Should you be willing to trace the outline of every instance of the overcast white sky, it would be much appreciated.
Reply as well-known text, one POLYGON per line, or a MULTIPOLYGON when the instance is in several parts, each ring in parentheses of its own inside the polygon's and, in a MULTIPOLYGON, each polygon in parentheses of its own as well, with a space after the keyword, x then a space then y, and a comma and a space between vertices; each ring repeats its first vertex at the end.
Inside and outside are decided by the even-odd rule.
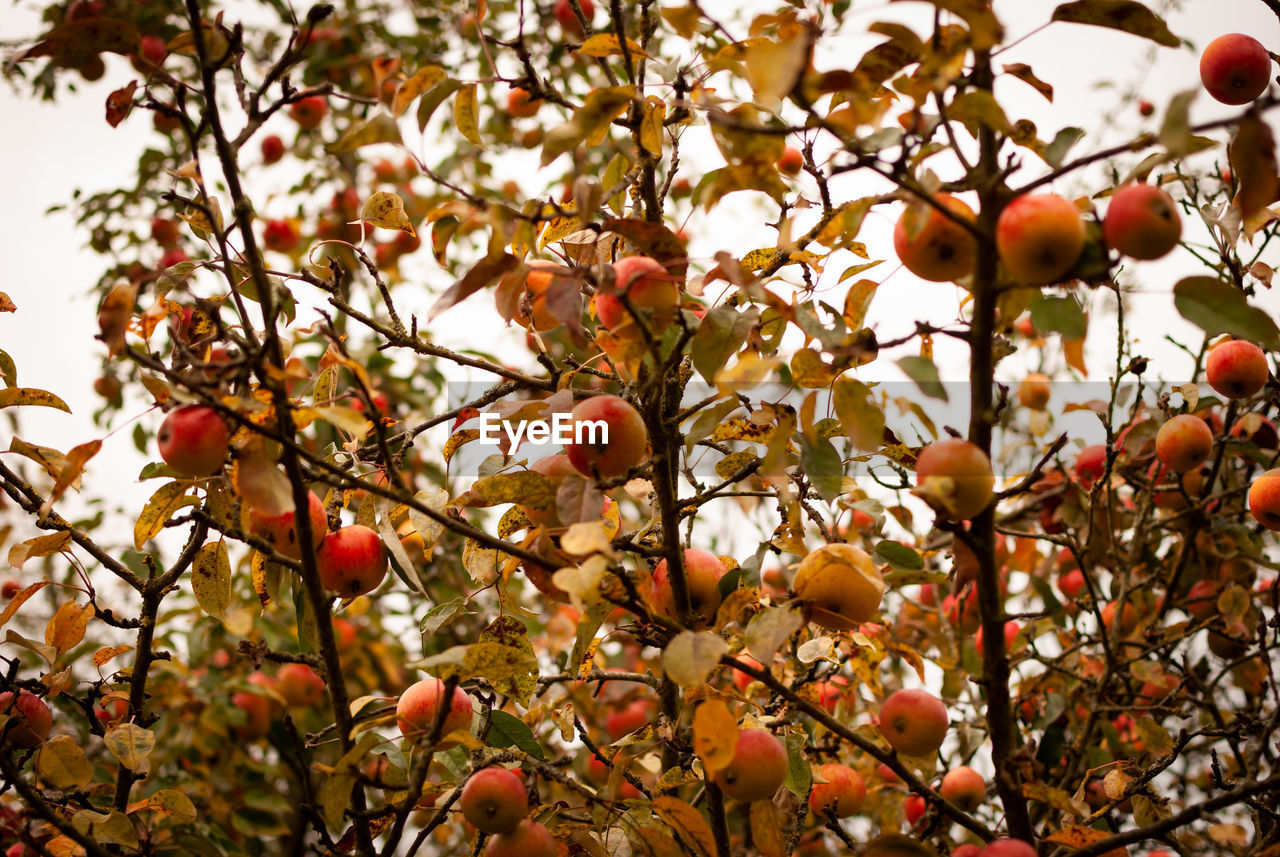
MULTIPOLYGON (((96 300, 87 293, 101 266, 68 214, 42 215, 48 206, 69 201, 76 186, 90 191, 127 181, 139 150, 152 135, 149 120, 136 116, 113 130, 102 119, 105 96, 135 75, 124 59, 108 56, 106 78, 52 104, 36 102, 0 87, 0 113, 7 125, 0 176, 6 199, 0 210, 0 234, 5 236, 7 274, 1 287, 19 305, 17 315, 0 315, 0 345, 16 359, 21 385, 50 389, 71 404, 73 415, 34 410, 23 413, 23 438, 63 449, 98 436, 88 417, 98 402, 90 387, 97 371, 99 344, 94 341, 96 300)), ((1027 117, 1038 123, 1041 139, 1050 139, 1061 126, 1078 125, 1095 134, 1076 151, 1084 151, 1099 139, 1113 144, 1143 127, 1155 128, 1171 95, 1198 86, 1197 51, 1156 48, 1154 66, 1145 62, 1152 43, 1120 33, 1073 25, 1054 25, 1035 33, 999 57, 1000 63, 1026 62, 1057 89, 1052 106, 1019 81, 1004 78, 997 93, 1012 119, 1027 117), (1112 116, 1122 93, 1133 82, 1159 108, 1155 118, 1143 121, 1131 106, 1112 116), (1097 83, 1110 80, 1119 86, 1099 89, 1097 83)), ((961 292, 952 286, 920 283, 896 267, 889 237, 894 211, 870 217, 861 237, 876 255, 890 260, 868 275, 884 281, 867 321, 886 337, 902 333, 922 312, 937 321, 956 317, 961 292)), ((1257 0, 1193 0, 1167 15, 1172 30, 1201 47, 1221 32, 1249 32, 1273 49, 1280 48, 1278 20, 1257 0)), ((1192 269, 1191 259, 1183 258, 1139 267, 1144 292, 1137 317, 1142 348, 1162 360, 1166 377, 1185 375, 1190 361, 1159 341, 1166 332, 1189 331, 1174 312, 1170 292, 1174 281, 1192 269)), ((734 196, 719 220, 691 226, 696 238, 690 250, 706 270, 714 253, 724 248, 740 255, 757 246, 771 246, 776 237, 761 224, 776 212, 743 204, 734 196)), ((128 426, 111 438, 89 469, 88 485, 113 486, 121 498, 145 496, 153 486, 133 484, 142 462, 133 452, 128 426)), ((996 6, 1013 37, 1030 32, 1056 5, 1042 0, 998 0, 996 6)), ((854 34, 876 19, 928 16, 930 8, 919 3, 857 4, 848 29, 854 34)), ((464 344, 485 316, 480 309, 441 320, 437 334, 464 344)), ((0 33, 38 33, 35 16, 26 7, 0 6, 0 33)), ((1099 332, 1090 339, 1089 362, 1095 377, 1106 377, 1114 332, 1099 332)), ((945 377, 962 377, 959 351, 940 343, 938 359, 945 377)), ((1196 121, 1226 115, 1229 110, 1203 95, 1192 106, 1196 121)), ((875 38, 855 37, 833 47, 847 66, 848 57, 874 43, 875 38)), ((844 287, 834 288, 842 267, 829 270, 820 283, 837 306, 844 287)), ((691 153, 687 165, 706 170, 719 165, 713 155, 691 153)), ((881 361, 865 377, 899 377, 889 361, 881 361)), ((1070 195, 1098 187, 1064 182, 1054 190, 1070 195)), ((434 267, 425 276, 437 288, 448 284, 448 275, 434 267)), ((1280 300, 1270 293, 1260 299, 1270 310, 1280 310, 1280 300)), ((1018 377, 1018 361, 1001 368, 1004 377, 1018 377)), ((537 189, 537 176, 525 178, 526 190, 537 189)), ((1039 169, 1028 154, 1027 170, 1039 169)))

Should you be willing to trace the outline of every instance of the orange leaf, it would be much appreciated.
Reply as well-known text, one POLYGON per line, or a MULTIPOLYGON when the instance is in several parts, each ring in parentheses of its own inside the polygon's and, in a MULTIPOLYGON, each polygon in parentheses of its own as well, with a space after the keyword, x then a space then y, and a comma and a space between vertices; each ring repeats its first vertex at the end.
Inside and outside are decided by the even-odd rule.
POLYGON ((6 606, 0 614, 0 627, 6 624, 16 613, 20 607, 36 593, 49 584, 48 580, 43 580, 30 585, 18 593, 6 606))
POLYGON ((736 719, 725 704, 718 700, 710 700, 699 705, 695 711, 693 719, 693 749, 701 760, 706 771, 711 774, 726 767, 732 760, 738 736, 738 728, 736 719))
POLYGON ((56 649, 59 656, 77 645, 83 639, 88 622, 97 612, 92 604, 81 605, 74 602, 66 602, 60 606, 47 625, 45 633, 45 642, 56 649))

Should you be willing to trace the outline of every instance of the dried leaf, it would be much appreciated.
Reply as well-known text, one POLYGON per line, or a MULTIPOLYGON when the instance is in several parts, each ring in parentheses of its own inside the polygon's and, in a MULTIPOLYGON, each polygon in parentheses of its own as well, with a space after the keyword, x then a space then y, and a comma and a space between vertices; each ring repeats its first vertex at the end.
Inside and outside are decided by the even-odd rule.
POLYGON ((397 194, 385 191, 378 191, 368 198, 362 207, 361 216, 362 220, 376 227, 405 232, 411 236, 416 234, 405 209, 403 201, 397 194))
POLYGON ((227 549, 223 539, 219 539, 216 543, 208 543, 201 547, 196 556, 191 569, 192 589, 198 604, 205 613, 221 621, 226 620, 226 613, 231 602, 232 592, 230 567, 227 549))

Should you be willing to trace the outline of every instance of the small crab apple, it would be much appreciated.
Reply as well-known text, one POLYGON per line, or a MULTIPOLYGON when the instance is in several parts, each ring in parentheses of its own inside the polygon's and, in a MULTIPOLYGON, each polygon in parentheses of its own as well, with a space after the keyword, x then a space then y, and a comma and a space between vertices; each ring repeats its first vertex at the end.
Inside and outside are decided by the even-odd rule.
POLYGON ((726 795, 737 800, 749 802, 771 798, 784 781, 788 768, 788 760, 786 748, 776 736, 764 729, 754 728, 739 731, 732 759, 728 765, 714 773, 714 781, 726 795))
POLYGON ((1085 588, 1086 583, 1083 572, 1078 568, 1074 568, 1059 575, 1056 583, 1058 590, 1068 599, 1074 601, 1085 588))
POLYGON ((943 798, 966 812, 973 812, 986 800, 986 782, 978 772, 967 766, 960 766, 949 771, 944 775, 939 791, 943 798))
POLYGON ((235 734, 242 740, 254 740, 264 737, 269 731, 274 714, 273 701, 264 694, 245 691, 238 691, 231 696, 231 704, 244 713, 245 722, 233 727, 235 734))
POLYGON ((122 721, 128 716, 129 706, 128 700, 120 696, 104 697, 99 701, 99 705, 94 708, 95 717, 104 725, 113 725, 122 721))
POLYGON ((797 148, 788 146, 784 148, 782 153, 777 160, 775 165, 779 171, 787 175, 794 176, 798 175, 801 171, 803 167, 803 157, 801 152, 797 148))
POLYGON ((617 293, 600 292, 595 297, 595 306, 598 319, 609 331, 616 331, 634 323, 635 319, 620 296, 625 295, 627 301, 650 330, 658 335, 674 320, 679 300, 679 287, 674 277, 657 261, 647 256, 630 256, 618 260, 612 265, 617 293))
POLYGON ((642 728, 654 720, 654 711, 653 700, 642 697, 633 700, 622 708, 612 711, 605 717, 604 724, 605 730, 611 741, 617 741, 625 736, 642 728))
POLYGON ((1271 74, 1271 59, 1267 49, 1257 40, 1240 32, 1220 36, 1208 44, 1202 54, 1199 67, 1202 83, 1206 91, 1219 102, 1230 105, 1241 105, 1255 100, 1267 89, 1271 74))
POLYGON ((952 520, 968 520, 983 511, 991 502, 994 496, 994 477, 988 456, 977 446, 967 441, 956 438, 949 438, 929 444, 920 453, 916 462, 916 493, 942 516, 952 520))
POLYGON ((290 115, 299 126, 306 130, 313 130, 319 126, 329 112, 329 104, 323 95, 311 95, 291 103, 289 110, 290 115))
POLYGON ((1191 414, 1183 414, 1172 418, 1162 425, 1156 436, 1156 456, 1165 467, 1180 473, 1192 470, 1207 460, 1213 448, 1213 432, 1203 420, 1191 414))
MULTIPOLYGON (((909 203, 896 224, 893 237, 895 250, 904 267, 922 279, 934 282, 951 282, 972 274, 977 248, 975 235, 961 223, 931 206, 909 203)), ((942 193, 935 200, 960 220, 973 222, 975 215, 971 208, 961 200, 949 194, 942 193)))
POLYGON ((1139 101, 1138 106, 1138 110, 1141 116, 1145 117, 1149 117, 1153 115, 1155 111, 1155 105, 1149 101, 1144 99, 1139 101))
POLYGON ((367 526, 357 524, 341 528, 325 536, 316 553, 316 564, 322 584, 327 590, 345 598, 351 598, 371 591, 381 584, 389 567, 386 549, 379 534, 367 526))
MULTIPOLYGON (((557 0, 554 9, 554 16, 566 34, 581 38, 585 33, 582 25, 569 0, 557 0)), ((584 17, 590 22, 594 17, 595 9, 593 0, 579 0, 579 6, 584 17)))
POLYGON ((997 220, 996 241, 999 256, 1012 276, 1024 285, 1044 285, 1059 281, 1073 268, 1084 247, 1085 241, 1084 225, 1076 208, 1071 202, 1056 194, 1027 194, 1014 199, 1004 209, 997 220))
POLYGON ((185 405, 167 414, 157 434, 157 444, 162 459, 175 471, 184 476, 197 477, 208 476, 218 472, 222 467, 227 455, 230 435, 226 423, 215 409, 201 405, 185 405))
POLYGON ((573 432, 571 441, 563 445, 570 461, 584 475, 591 476, 594 469, 605 479, 620 476, 643 461, 647 454, 648 436, 644 421, 640 414, 630 403, 616 395, 606 394, 586 398, 572 410, 573 432))
POLYGON ((1181 219, 1175 202, 1169 195, 1155 186, 1144 184, 1129 184, 1117 191, 1110 203, 1103 224, 1103 236, 1108 245, 1119 252, 1137 260, 1153 260, 1164 256, 1177 246, 1181 235, 1181 219))
POLYGON ((559 857, 559 847, 554 837, 545 826, 526 817, 520 821, 514 830, 492 836, 489 840, 485 852, 485 857, 559 857))
MULTIPOLYGON (((1013 620, 1007 620, 1004 626, 1005 647, 1006 653, 1010 650, 1019 631, 1019 626, 1017 622, 1013 620)), ((980 657, 985 657, 984 648, 984 631, 983 627, 979 627, 975 633, 974 640, 974 645, 977 652, 980 657)))
MULTIPOLYGON (((435 678, 426 678, 412 685, 399 697, 396 709, 397 724, 403 736, 410 738, 426 738, 431 735, 439 707, 443 701, 445 682, 435 678)), ((448 735, 456 731, 469 731, 473 714, 470 698, 464 690, 455 686, 440 734, 442 738, 435 748, 442 750, 455 746, 457 742, 445 740, 448 735)))
MULTIPOLYGON (((694 618, 689 626, 694 629, 708 628, 713 622, 721 601, 719 586, 720 579, 727 573, 726 566, 713 554, 699 549, 686 549, 683 554, 684 571, 694 618)), ((669 577, 667 561, 663 558, 653 572, 651 601, 655 612, 669 619, 679 620, 674 595, 669 577)))
POLYGON ((815 784, 810 792, 809 803, 810 810, 821 818, 829 814, 837 818, 846 818, 860 811, 865 799, 866 787, 860 774, 848 766, 838 763, 827 763, 818 767, 818 774, 825 782, 815 784))
POLYGON ((11 578, 4 580, 0 587, 0 598, 6 600, 10 600, 16 596, 21 590, 21 586, 17 580, 11 578))
POLYGON ((260 149, 264 164, 270 165, 278 162, 283 159, 286 149, 284 142, 278 135, 272 134, 263 138, 260 144, 260 149))
POLYGON ((296 249, 300 243, 301 235, 296 225, 288 219, 274 219, 266 222, 263 231, 263 243, 266 248, 275 252, 288 253, 296 249))
POLYGON ((940 699, 921 689, 904 689, 894 692, 882 705, 879 717, 879 728, 891 746, 900 753, 910 756, 922 757, 932 755, 940 748, 949 728, 948 712, 940 699))
POLYGON ((26 749, 30 749, 40 746, 48 737, 52 727, 52 715, 46 703, 39 697, 27 690, 19 689, 16 695, 11 690, 0 694, 0 714, 9 717, 2 730, 4 745, 26 749))
POLYGON ((1037 857, 1037 853, 1034 847, 1026 841, 1014 839, 996 839, 986 845, 980 853, 980 857, 1037 857))
POLYGON ((279 692, 289 706, 296 707, 305 707, 317 705, 324 697, 326 683, 309 665, 300 663, 290 663, 281 667, 276 674, 279 692))
POLYGON ((1074 467, 1075 475, 1085 490, 1090 490, 1095 482, 1102 476, 1105 471, 1107 454, 1107 448, 1105 444, 1095 444, 1083 448, 1077 455, 1074 467))
POLYGON ((885 589, 883 580, 867 551, 846 543, 832 543, 818 547, 807 555, 798 567, 793 585, 797 598, 809 603, 810 619, 822 627, 833 630, 852 630, 878 613, 885 589))
MULTIPOLYGON (((755 679, 747 673, 741 670, 734 668, 732 674, 732 681, 734 686, 741 693, 745 693, 747 689, 755 679)), ((760 670, 768 671, 763 664, 749 655, 743 653, 736 656, 737 660, 750 667, 760 670)))
POLYGON ((522 779, 511 771, 499 766, 491 766, 476 772, 467 781, 462 790, 459 802, 464 818, 483 833, 498 834, 513 832, 528 815, 528 792, 522 779))
POLYGON ((1265 472, 1255 479, 1249 488, 1248 497, 1248 504, 1250 512, 1256 521, 1269 530, 1280 530, 1280 469, 1273 469, 1265 472))
POLYGON ((509 91, 507 99, 507 113, 514 118, 531 118, 537 114, 542 104, 542 99, 534 99, 528 91, 517 86, 509 91))
MULTIPOLYGON (((295 526, 295 508, 278 515, 268 515, 251 508, 250 523, 250 532, 266 540, 282 555, 296 560, 301 558, 300 546, 295 526)), ((308 492, 308 515, 311 526, 312 548, 318 548, 323 540, 327 531, 328 523, 324 505, 314 492, 308 492)))
POLYGON ((180 232, 177 222, 171 219, 156 216, 152 221, 150 229, 152 239, 158 244, 166 248, 175 246, 180 238, 180 232))
POLYGON ((1246 399, 1258 393, 1265 385, 1269 377, 1269 370, 1265 353, 1256 345, 1245 340, 1234 339, 1223 342, 1211 349, 1206 359, 1206 377, 1211 387, 1221 395, 1231 399, 1246 399))
POLYGON ((1017 393, 1019 403, 1024 407, 1034 410, 1045 410, 1051 395, 1050 379, 1045 375, 1039 372, 1030 374, 1020 382, 1017 393))
POLYGON ((921 795, 911 794, 906 797, 903 802, 903 812, 909 826, 915 826, 925 814, 927 810, 927 802, 921 795))

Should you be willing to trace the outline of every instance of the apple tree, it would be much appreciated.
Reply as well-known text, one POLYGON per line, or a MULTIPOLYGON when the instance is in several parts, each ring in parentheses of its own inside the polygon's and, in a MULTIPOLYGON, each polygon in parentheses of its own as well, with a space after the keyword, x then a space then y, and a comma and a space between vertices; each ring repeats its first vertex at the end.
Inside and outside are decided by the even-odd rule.
MULTIPOLYGON (((43 25, 6 56, 6 78, 30 96, 70 102, 85 81, 112 84, 84 139, 141 128, 147 146, 100 191, 70 202, 99 265, 97 341, 81 345, 102 361, 89 440, 66 450, 40 445, 25 429, 37 408, 69 410, 57 391, 21 386, 22 367, 0 350, 0 404, 14 429, 0 471, 8 562, 0 692, 0 831, 12 855, 245 854, 730 855, 1272 855, 1280 853, 1280 692, 1276 680, 1280 471, 1271 364, 1280 330, 1258 300, 1275 273, 1265 254, 1280 225, 1269 46, 1238 32, 1206 40, 1170 30, 1177 4, 1078 0, 1057 5, 925 0, 858 10, 847 0, 741 4, 604 0, 354 1, 330 4, 77 1, 41 4, 43 25), (1200 75, 1160 108, 1141 101, 1142 130, 1114 145, 1082 146, 1087 128, 1039 129, 1020 109, 1078 85, 1005 60, 1013 15, 1038 27, 1118 30, 1132 50, 1199 55, 1200 75), (1133 319, 1139 296, 1166 315, 1176 360, 1159 360, 1133 319), (133 455, 145 493, 133 503, 99 474, 133 455), (1218 119, 1193 124, 1196 99, 1222 105, 1218 119)), ((21 292, 0 301, 4 324, 22 323, 21 292)))

